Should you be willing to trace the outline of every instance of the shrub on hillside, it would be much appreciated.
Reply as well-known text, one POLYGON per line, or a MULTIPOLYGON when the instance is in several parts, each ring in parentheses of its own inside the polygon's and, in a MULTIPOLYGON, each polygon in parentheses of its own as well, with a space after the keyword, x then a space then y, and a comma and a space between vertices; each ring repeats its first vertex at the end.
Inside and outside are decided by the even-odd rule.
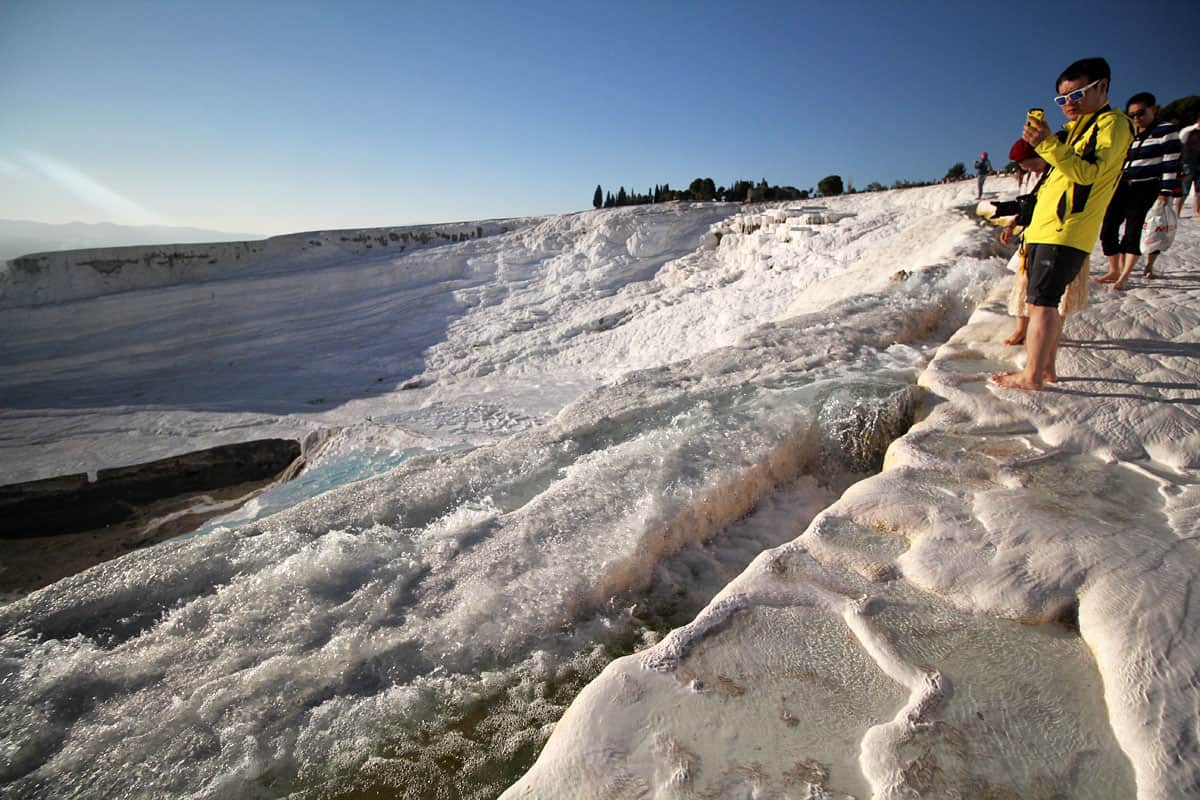
POLYGON ((832 196, 841 195, 844 191, 842 178, 838 175, 831 175, 822 179, 818 184, 818 191, 823 196, 832 196))

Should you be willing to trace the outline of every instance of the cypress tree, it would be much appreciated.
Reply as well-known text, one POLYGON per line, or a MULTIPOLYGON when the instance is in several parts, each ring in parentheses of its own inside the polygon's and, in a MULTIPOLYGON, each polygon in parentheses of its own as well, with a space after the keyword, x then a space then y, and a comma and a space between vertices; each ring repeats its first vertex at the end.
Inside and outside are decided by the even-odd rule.
POLYGON ((595 190, 593 198, 593 208, 600 208, 603 203, 603 194, 601 186, 598 184, 595 190))

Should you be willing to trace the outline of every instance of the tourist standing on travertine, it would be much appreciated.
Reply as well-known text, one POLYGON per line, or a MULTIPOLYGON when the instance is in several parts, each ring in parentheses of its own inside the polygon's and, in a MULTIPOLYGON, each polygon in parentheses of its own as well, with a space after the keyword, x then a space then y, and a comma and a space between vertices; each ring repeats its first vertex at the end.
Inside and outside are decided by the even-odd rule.
MULTIPOLYGON (((1096 279, 1097 283, 1111 283, 1114 290, 1124 289, 1129 275, 1141 254, 1140 243, 1147 214, 1156 203, 1172 203, 1180 193, 1178 174, 1181 145, 1177 126, 1157 120, 1157 101, 1152 93, 1141 92, 1130 98, 1126 106, 1126 112, 1134 122, 1136 132, 1126 157, 1121 179, 1104 217, 1100 237, 1103 250, 1109 261, 1109 271, 1096 279)), ((1147 253, 1144 277, 1153 278, 1152 268, 1158 253, 1147 253)))
POLYGON ((974 165, 977 175, 977 199, 981 198, 984 184, 986 177, 992 170, 992 166, 988 157, 988 153, 985 151, 980 154, 980 158, 975 161, 974 165))
POLYGON ((1183 205, 1190 191, 1192 192, 1194 206, 1193 219, 1200 218, 1200 121, 1183 128, 1180 132, 1181 150, 1181 195, 1176 198, 1175 204, 1176 216, 1181 218, 1183 205))
POLYGON ((1106 207, 1116 186, 1132 136, 1132 127, 1127 117, 1107 104, 1111 69, 1103 58, 1089 58, 1072 63, 1057 79, 1055 101, 1068 119, 1065 141, 1060 141, 1042 119, 1028 118, 1022 136, 1053 169, 1039 189, 1032 221, 1024 235, 1029 248, 1027 262, 1030 323, 1026 337, 1027 363, 1022 371, 992 375, 992 382, 1004 387, 1037 390, 1057 379, 1055 364, 1062 326, 1057 307, 1067 285, 1076 277, 1096 242, 1106 207))

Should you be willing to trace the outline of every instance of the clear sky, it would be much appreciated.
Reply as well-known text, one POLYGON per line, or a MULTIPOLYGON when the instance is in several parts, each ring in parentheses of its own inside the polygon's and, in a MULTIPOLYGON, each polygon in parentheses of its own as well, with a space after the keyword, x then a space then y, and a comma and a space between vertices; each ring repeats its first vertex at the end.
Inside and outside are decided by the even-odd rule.
POLYGON ((1113 100, 1120 105, 1135 91, 1150 90, 1163 102, 1200 92, 1200 2, 995 3, 745 2, 540 2, 302 2, 131 0, 0 0, 0 219, 183 225, 264 235, 324 228, 383 226, 563 212, 589 208, 595 185, 644 191, 661 182, 684 188, 695 177, 712 177, 719 186, 742 178, 807 188, 833 173, 855 184, 940 178, 955 161, 970 164, 982 149, 1001 167, 1031 104, 1060 119, 1052 100, 1055 76, 1075 58, 1104 55, 1114 67, 1113 100))

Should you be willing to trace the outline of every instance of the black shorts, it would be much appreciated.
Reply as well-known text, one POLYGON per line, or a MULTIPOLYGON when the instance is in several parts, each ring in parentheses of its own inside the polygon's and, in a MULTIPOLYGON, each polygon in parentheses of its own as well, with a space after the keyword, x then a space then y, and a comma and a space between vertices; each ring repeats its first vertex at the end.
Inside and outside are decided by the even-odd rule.
POLYGON ((1088 257, 1088 253, 1065 245, 1031 244, 1027 255, 1026 266, 1028 285, 1026 302, 1030 305, 1049 307, 1057 307, 1068 285, 1078 274, 1088 257))

